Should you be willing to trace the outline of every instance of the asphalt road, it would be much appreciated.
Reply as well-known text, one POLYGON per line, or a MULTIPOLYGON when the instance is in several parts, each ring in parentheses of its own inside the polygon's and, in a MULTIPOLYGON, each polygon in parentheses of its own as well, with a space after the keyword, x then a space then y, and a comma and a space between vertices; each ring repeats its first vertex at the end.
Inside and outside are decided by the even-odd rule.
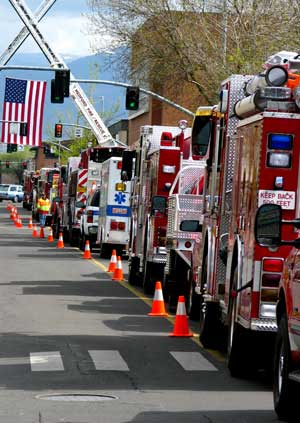
MULTIPOLYGON (((95 256, 93 260, 83 260, 80 250, 65 245, 64 249, 56 249, 56 241, 50 244, 46 239, 32 238, 32 230, 27 228, 29 213, 18 206, 24 227, 17 229, 13 224, 6 209, 6 203, 0 203, 0 320, 1 324, 0 343, 0 423, 101 423, 149 422, 173 423, 177 422, 218 423, 266 423, 277 422, 273 407, 270 380, 263 375, 257 375, 251 380, 234 379, 230 377, 221 354, 203 350, 196 338, 172 338, 167 335, 173 331, 173 319, 148 316, 152 299, 145 296, 124 283, 112 281, 111 275, 105 272, 108 262, 95 256)), ((190 322, 190 328, 197 331, 197 324, 190 322)), ((126 276, 126 263, 122 264, 126 276)))

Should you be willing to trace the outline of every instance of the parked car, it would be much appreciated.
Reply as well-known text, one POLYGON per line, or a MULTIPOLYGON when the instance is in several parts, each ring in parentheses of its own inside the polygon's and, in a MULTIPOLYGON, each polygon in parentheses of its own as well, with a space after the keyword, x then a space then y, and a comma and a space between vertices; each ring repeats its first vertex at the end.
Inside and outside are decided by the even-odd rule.
POLYGON ((14 202, 21 202, 23 199, 24 194, 23 187, 22 185, 17 185, 11 184, 9 185, 7 184, 0 186, 0 201, 5 200, 11 200, 14 202))
POLYGON ((0 201, 1 203, 3 199, 6 192, 7 192, 9 185, 10 184, 0 184, 0 201))

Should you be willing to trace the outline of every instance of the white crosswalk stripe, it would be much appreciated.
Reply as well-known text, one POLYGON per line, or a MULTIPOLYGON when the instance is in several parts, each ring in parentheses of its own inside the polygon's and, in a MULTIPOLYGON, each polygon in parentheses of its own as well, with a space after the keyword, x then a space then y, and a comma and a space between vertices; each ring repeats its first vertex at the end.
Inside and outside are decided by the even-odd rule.
POLYGON ((201 353, 197 352, 181 352, 183 351, 178 352, 170 351, 170 353, 174 358, 181 366, 184 370, 189 371, 218 371, 218 369, 204 357, 201 353))
POLYGON ((48 351, 46 352, 40 352, 30 353, 30 359, 31 369, 33 372, 42 371, 63 371, 64 367, 60 352, 58 351, 48 351))
POLYGON ((100 370, 121 371, 130 371, 126 363, 120 354, 117 350, 89 350, 88 352, 92 359, 96 370, 100 370))
MULTIPOLYGON (((91 359, 96 370, 109 371, 129 371, 130 369, 118 350, 88 350, 91 359)), ((38 352, 30 353, 29 361, 30 363, 32 372, 38 372, 65 371, 61 353, 58 351, 46 351, 44 352, 38 352)), ((175 351, 170 351, 170 354, 185 371, 217 371, 219 370, 199 352, 175 351)), ((26 358, 22 359, 22 363, 26 364, 26 358)))

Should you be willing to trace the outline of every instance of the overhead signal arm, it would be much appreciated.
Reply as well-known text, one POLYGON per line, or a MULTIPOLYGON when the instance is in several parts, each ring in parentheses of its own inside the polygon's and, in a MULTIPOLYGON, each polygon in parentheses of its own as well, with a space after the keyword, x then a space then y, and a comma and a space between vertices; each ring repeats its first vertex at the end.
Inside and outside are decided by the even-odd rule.
MULTIPOLYGON (((78 83, 74 82, 70 82, 70 95, 73 100, 89 124, 97 140, 98 144, 111 145, 116 145, 117 143, 113 138, 102 120, 78 83)), ((38 18, 33 15, 24 0, 9 0, 12 6, 21 19, 51 65, 55 69, 64 69, 68 70, 67 66, 60 56, 55 53, 51 48, 49 44, 45 39, 38 28, 38 18)), ((70 78, 74 79, 74 75, 70 74, 70 78)))

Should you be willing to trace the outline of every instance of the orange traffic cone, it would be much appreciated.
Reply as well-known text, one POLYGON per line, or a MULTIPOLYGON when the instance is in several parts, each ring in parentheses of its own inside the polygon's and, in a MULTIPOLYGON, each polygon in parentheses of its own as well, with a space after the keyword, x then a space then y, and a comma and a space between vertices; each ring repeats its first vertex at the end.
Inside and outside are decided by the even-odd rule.
POLYGON ((52 228, 50 226, 49 230, 49 234, 47 239, 48 241, 49 242, 53 242, 54 241, 52 228))
POLYGON ((18 228, 22 228, 23 227, 21 218, 19 216, 15 221, 15 226, 18 228))
POLYGON ((121 257, 119 255, 117 258, 117 262, 116 267, 114 271, 112 276, 112 280, 119 281, 123 281, 124 279, 122 267, 121 257))
POLYGON ((90 251, 90 247, 89 240, 87 240, 85 246, 85 250, 82 258, 87 259, 91 259, 92 257, 90 251))
POLYGON ((33 230, 32 235, 34 237, 38 237, 37 227, 35 223, 33 226, 33 230))
POLYGON ((107 272, 114 272, 116 268, 117 261, 116 250, 114 249, 113 248, 111 258, 109 266, 107 270, 107 272))
POLYGON ((7 209, 9 211, 11 211, 12 207, 12 206, 11 202, 8 202, 6 210, 7 209))
POLYGON ((33 228, 32 219, 32 218, 29 219, 28 228, 31 229, 33 228))
POLYGON ((157 281, 155 287, 155 291, 152 305, 152 309, 150 313, 147 314, 150 316, 166 316, 168 315, 165 310, 165 306, 163 296, 161 284, 161 282, 157 281))
POLYGON ((43 227, 40 227, 40 231, 39 238, 44 238, 45 236, 44 235, 44 231, 43 227))
POLYGON ((57 244, 57 248, 64 248, 64 246, 63 235, 61 231, 59 234, 59 239, 57 244))
POLYGON ((186 312, 185 301, 184 296, 179 296, 178 301, 176 315, 174 328, 173 333, 169 334, 169 336, 176 337, 192 337, 193 333, 189 330, 187 317, 186 312))

